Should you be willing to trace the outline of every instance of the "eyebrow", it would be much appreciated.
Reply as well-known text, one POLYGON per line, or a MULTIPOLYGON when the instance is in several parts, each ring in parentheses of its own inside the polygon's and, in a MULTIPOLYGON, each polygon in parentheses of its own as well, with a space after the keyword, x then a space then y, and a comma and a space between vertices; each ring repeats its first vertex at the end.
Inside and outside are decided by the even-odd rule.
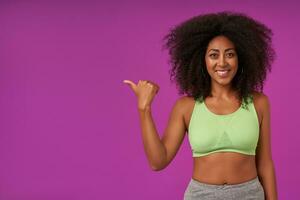
MULTIPOLYGON (((235 48, 229 48, 225 50, 225 52, 231 50, 235 50, 235 48)), ((219 50, 217 49, 211 49, 207 52, 211 51, 215 51, 219 52, 219 50)))

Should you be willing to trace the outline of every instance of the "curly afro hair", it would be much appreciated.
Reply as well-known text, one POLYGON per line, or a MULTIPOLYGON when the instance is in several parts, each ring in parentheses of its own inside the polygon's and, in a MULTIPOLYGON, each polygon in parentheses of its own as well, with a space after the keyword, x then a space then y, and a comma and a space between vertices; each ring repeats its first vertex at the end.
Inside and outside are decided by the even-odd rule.
POLYGON ((228 11, 216 13, 211 13, 195 16, 183 22, 176 26, 171 28, 167 35, 162 38, 164 42, 163 47, 167 49, 170 56, 169 64, 171 65, 170 74, 170 78, 171 82, 176 81, 176 84, 179 89, 179 94, 186 94, 202 101, 208 96, 211 96, 211 78, 207 71, 205 61, 205 55, 208 44, 214 37, 222 35, 232 41, 235 46, 238 58, 238 71, 232 81, 232 87, 238 94, 240 100, 245 99, 245 103, 248 104, 247 97, 249 97, 253 100, 251 93, 255 91, 262 92, 265 79, 266 79, 267 70, 271 73, 271 65, 275 58, 275 52, 272 47, 272 30, 267 27, 263 24, 244 14, 228 11))

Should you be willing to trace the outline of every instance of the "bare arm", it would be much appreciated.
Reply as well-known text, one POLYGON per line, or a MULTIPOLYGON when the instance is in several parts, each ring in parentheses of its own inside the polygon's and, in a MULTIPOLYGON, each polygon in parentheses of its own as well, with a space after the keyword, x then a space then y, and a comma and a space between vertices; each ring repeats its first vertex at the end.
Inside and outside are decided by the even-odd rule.
POLYGON ((151 103, 154 97, 159 89, 158 85, 150 81, 139 81, 137 85, 129 80, 124 80, 124 83, 128 83, 138 98, 138 106, 140 123, 142 134, 142 138, 145 152, 150 165, 152 169, 156 171, 165 168, 169 164, 176 154, 183 140, 185 132, 185 127, 183 115, 184 111, 184 103, 187 97, 183 97, 178 99, 175 103, 172 109, 167 126, 162 139, 160 139, 159 135, 156 129, 154 121, 152 117, 151 110, 151 103))
POLYGON ((155 126, 151 113, 151 109, 139 110, 140 121, 142 130, 144 148, 152 169, 157 171, 163 169, 168 166, 175 156, 184 138, 185 131, 185 127, 183 117, 183 105, 184 97, 177 100, 173 106, 172 110, 169 117, 168 123, 163 135, 162 139, 160 139, 155 126))
POLYGON ((151 112, 151 108, 150 108, 143 110, 139 110, 140 123, 142 134, 143 143, 145 152, 148 159, 150 165, 153 170, 159 170, 161 166, 163 166, 165 162, 166 152, 165 148, 159 137, 155 124, 153 120, 151 112))
POLYGON ((256 152, 256 162, 258 173, 259 178, 262 183, 265 192, 265 196, 266 200, 277 200, 277 189, 275 169, 272 157, 271 148, 271 140, 270 113, 270 107, 268 97, 263 94, 258 98, 260 98, 260 102, 262 109, 263 107, 262 116, 262 120, 260 128, 260 136, 258 146, 256 152))

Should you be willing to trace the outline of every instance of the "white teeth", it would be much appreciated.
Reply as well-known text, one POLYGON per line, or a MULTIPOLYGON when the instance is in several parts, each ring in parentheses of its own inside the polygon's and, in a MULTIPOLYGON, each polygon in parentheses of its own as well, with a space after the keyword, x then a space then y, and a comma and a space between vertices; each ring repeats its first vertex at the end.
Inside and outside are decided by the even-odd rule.
POLYGON ((217 73, 218 75, 223 77, 227 75, 229 71, 230 70, 217 70, 217 73))

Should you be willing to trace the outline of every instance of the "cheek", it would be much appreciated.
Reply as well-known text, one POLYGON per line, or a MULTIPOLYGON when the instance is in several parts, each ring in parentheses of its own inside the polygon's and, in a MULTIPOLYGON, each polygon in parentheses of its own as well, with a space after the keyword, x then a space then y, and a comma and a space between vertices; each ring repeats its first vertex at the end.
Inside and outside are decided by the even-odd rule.
POLYGON ((238 66, 238 59, 237 58, 235 59, 230 59, 229 62, 232 67, 238 66))
POLYGON ((207 68, 209 69, 213 67, 214 65, 214 61, 208 59, 206 60, 205 60, 207 68))

